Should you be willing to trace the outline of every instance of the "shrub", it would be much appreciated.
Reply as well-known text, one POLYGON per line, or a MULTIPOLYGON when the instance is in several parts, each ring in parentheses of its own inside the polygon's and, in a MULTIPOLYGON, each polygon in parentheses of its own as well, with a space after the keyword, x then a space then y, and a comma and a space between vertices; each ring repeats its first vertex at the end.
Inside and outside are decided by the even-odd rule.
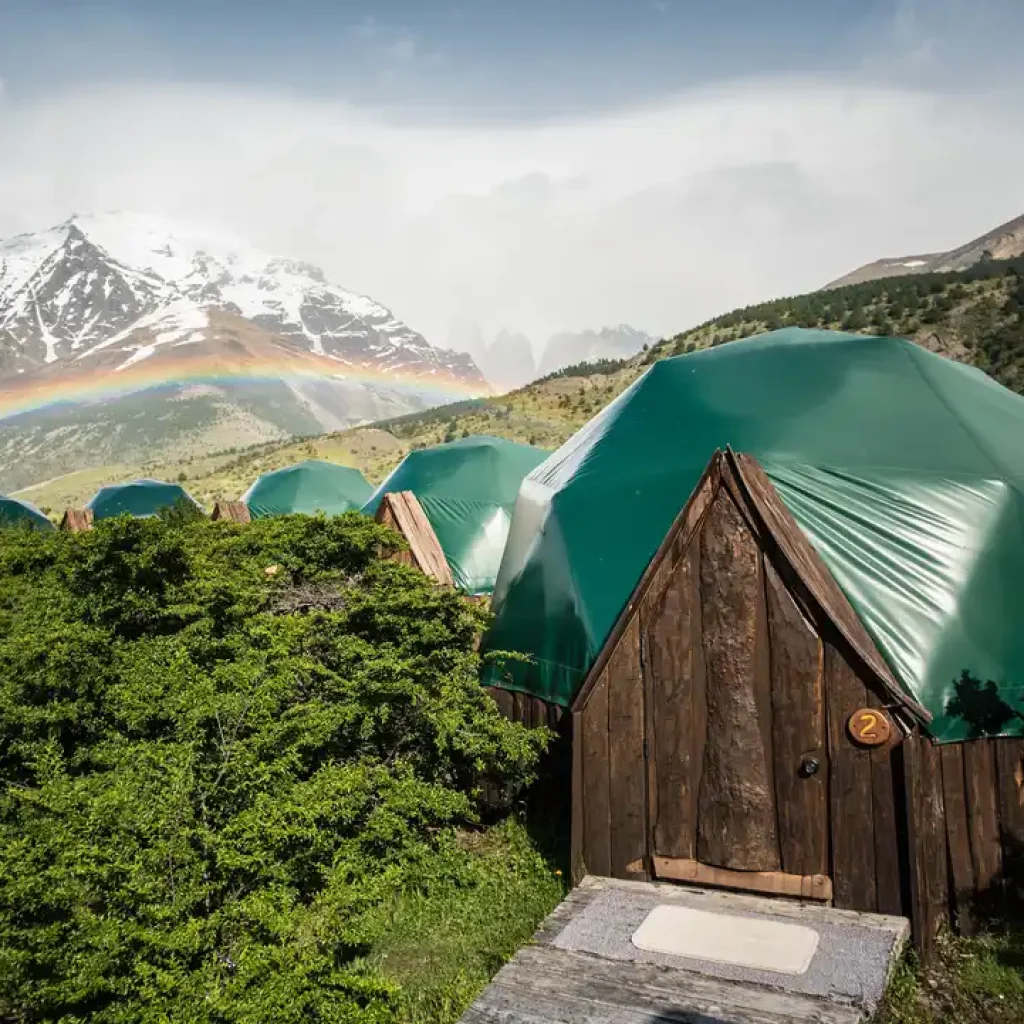
POLYGON ((474 823, 476 786, 485 775, 517 787, 530 780, 543 739, 502 719, 477 681, 478 611, 413 570, 379 558, 398 538, 354 512, 335 519, 288 517, 237 524, 179 519, 110 520, 83 534, 5 534, 0 557, 0 1019, 46 1021, 347 1022, 373 1024, 397 1019, 398 989, 366 960, 398 895, 465 883, 466 858, 455 832, 474 823))

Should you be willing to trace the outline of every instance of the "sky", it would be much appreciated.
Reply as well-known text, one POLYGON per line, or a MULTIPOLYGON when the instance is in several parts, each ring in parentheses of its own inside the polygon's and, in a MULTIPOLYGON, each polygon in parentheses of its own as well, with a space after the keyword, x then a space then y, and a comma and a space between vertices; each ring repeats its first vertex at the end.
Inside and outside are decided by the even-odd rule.
POLYGON ((813 289, 870 259, 950 248, 1024 212, 1024 72, 1017 49, 1024 34, 1024 4, 1017 0, 623 0, 380 0, 370 3, 306 0, 260 4, 235 0, 0 0, 0 236, 48 227, 79 211, 125 209, 229 229, 264 249, 320 264, 335 282, 381 301, 435 344, 459 343, 474 322, 490 338, 503 328, 525 331, 538 347, 551 332, 626 322, 655 334, 671 334, 740 305, 813 289))

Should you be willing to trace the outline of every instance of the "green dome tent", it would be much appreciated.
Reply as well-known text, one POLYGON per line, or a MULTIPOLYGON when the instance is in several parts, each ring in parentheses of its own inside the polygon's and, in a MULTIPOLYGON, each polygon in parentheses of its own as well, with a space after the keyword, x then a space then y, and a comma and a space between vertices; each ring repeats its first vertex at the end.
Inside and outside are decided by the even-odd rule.
POLYGON ((956 711, 957 682, 969 675, 988 694, 991 734, 1024 735, 1024 414, 1024 400, 980 373, 901 339, 789 329, 658 362, 523 481, 494 594, 495 623, 485 647, 528 653, 536 663, 493 670, 487 680, 568 706, 641 575, 716 449, 728 447, 757 457, 789 510, 838 582, 905 690, 935 716, 929 730, 941 741, 963 740, 968 726, 956 711))
POLYGON ((140 479, 131 482, 104 486, 87 503, 86 508, 92 511, 95 521, 128 513, 136 517, 147 517, 184 502, 199 508, 198 504, 180 485, 149 479, 140 479))
POLYGON ((373 488, 357 469, 320 460, 308 460, 261 475, 249 488, 241 499, 247 506, 253 518, 296 513, 338 515, 351 510, 358 510, 373 492, 373 488))
POLYGON ((27 526, 31 528, 45 531, 54 529, 53 523, 38 509, 34 505, 16 498, 0 495, 0 528, 22 527, 27 526))
POLYGON ((436 534, 457 586, 469 594, 487 594, 492 590, 508 531, 512 510, 520 484, 526 474, 544 460, 549 453, 531 446, 481 435, 410 452, 377 489, 362 510, 374 516, 385 492, 413 491, 436 534))

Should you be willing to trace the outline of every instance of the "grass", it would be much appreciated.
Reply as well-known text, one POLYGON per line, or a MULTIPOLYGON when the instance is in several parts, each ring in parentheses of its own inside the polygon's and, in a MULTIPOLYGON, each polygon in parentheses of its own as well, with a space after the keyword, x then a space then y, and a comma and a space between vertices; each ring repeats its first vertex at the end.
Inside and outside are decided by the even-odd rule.
POLYGON ((940 937, 935 961, 926 967, 919 966, 912 952, 908 953, 896 971, 877 1019, 877 1024, 1018 1024, 1024 1020, 1024 924, 1006 924, 973 938, 960 938, 947 934, 940 937))
POLYGON ((383 935, 369 957, 371 963, 400 987, 404 1019, 411 1024, 448 1024, 455 1021, 498 970, 531 936, 540 922, 565 895, 561 871, 546 858, 519 819, 512 817, 482 833, 466 833, 461 840, 471 857, 472 868, 468 878, 404 896, 393 909, 383 935))

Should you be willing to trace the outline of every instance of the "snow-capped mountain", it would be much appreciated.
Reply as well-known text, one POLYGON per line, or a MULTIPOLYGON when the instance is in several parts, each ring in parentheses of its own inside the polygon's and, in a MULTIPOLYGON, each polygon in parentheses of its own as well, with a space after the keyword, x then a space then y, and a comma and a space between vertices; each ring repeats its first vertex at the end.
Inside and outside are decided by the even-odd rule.
POLYGON ((292 436, 314 434, 413 411, 489 390, 471 356, 434 347, 379 303, 332 284, 315 266, 263 253, 208 231, 185 231, 154 218, 125 214, 76 216, 51 230, 0 241, 0 490, 11 489, 77 469, 153 458, 172 449, 197 454, 292 436))
POLYGON ((233 314, 301 349, 336 360, 343 366, 369 368, 389 373, 483 382, 470 357, 434 347, 377 302, 329 283, 320 268, 250 249, 232 239, 198 231, 183 232, 155 218, 127 214, 77 215, 55 228, 0 242, 0 374, 24 373, 55 362, 82 362, 111 347, 125 352, 125 362, 115 368, 151 357, 160 347, 202 343, 201 332, 208 326, 210 309, 233 314), (145 343, 132 336, 145 331, 145 343))

